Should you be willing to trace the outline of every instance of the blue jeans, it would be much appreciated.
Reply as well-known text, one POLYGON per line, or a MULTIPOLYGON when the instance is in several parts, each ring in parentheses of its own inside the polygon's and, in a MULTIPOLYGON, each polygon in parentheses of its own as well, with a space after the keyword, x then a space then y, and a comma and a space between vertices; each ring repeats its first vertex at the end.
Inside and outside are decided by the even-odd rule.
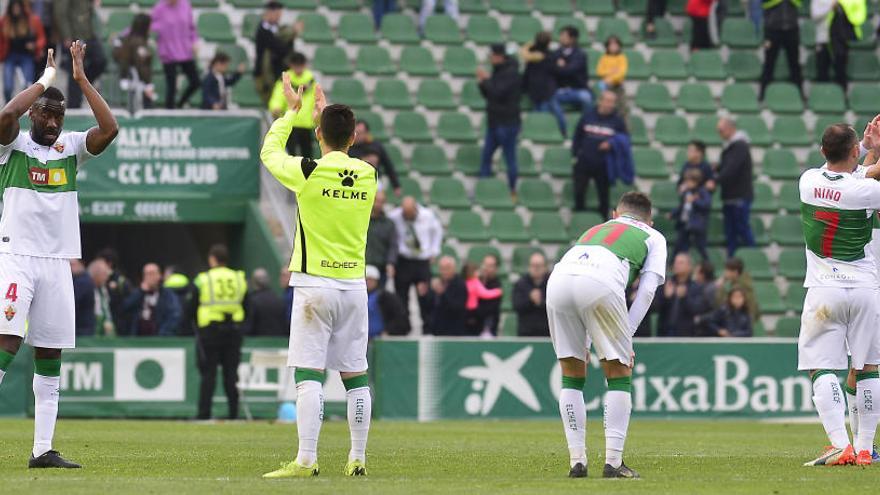
POLYGON ((15 72, 17 68, 21 70, 26 86, 34 82, 34 71, 35 69, 33 56, 29 54, 9 52, 4 64, 3 80, 4 88, 4 95, 7 102, 12 98, 15 84, 15 72))
POLYGON ((762 35, 763 12, 762 1, 760 0, 749 0, 748 9, 748 16, 754 25, 757 37, 762 35))
MULTIPOLYGON (((422 0, 422 4, 419 16, 418 27, 420 32, 422 33, 428 16, 434 14, 436 4, 436 0, 422 0)), ((444 10, 446 14, 458 23, 459 19, 459 15, 458 0, 444 0, 444 10)))
POLYGON ((581 108, 582 117, 591 108, 593 99, 590 91, 586 89, 560 88, 548 102, 549 106, 549 110, 556 117, 560 131, 567 138, 567 126, 562 108, 562 104, 577 103, 581 108))
POLYGON ((480 172, 480 177, 490 177, 492 174, 492 158, 496 150, 500 145, 507 167, 507 174, 509 186, 512 192, 516 190, 516 185, 518 174, 518 167, 516 150, 517 138, 520 131, 520 125, 502 126, 488 127, 486 132, 484 145, 482 153, 480 172))
POLYGON ((374 0, 373 5, 373 12, 375 27, 378 31, 381 27, 381 22, 383 15, 396 11, 396 0, 374 0))
POLYGON ((753 234, 749 223, 750 215, 751 201, 747 200, 739 200, 737 201, 724 204, 722 209, 723 213, 724 227, 728 257, 733 257, 738 247, 750 247, 755 245, 753 234))

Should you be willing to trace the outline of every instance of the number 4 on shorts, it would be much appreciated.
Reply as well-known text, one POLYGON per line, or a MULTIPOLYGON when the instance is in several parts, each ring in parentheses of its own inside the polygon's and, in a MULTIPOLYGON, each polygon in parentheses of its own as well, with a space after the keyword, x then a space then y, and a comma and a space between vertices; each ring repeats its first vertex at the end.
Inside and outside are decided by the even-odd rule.
POLYGON ((16 302, 17 298, 17 283, 11 283, 8 288, 6 292, 5 299, 7 300, 11 300, 12 302, 16 302))

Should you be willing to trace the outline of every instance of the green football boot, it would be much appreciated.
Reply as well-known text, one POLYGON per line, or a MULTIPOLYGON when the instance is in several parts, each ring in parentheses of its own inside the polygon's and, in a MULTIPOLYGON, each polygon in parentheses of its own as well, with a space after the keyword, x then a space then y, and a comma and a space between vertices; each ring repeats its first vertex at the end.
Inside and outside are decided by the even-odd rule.
POLYGON ((347 476, 366 476, 366 468, 365 463, 359 460, 355 460, 347 463, 345 467, 344 474, 347 476))
POLYGON ((264 474, 263 478, 269 479, 288 478, 302 478, 318 476, 320 472, 317 462, 308 467, 303 466, 294 461, 284 465, 284 464, 277 470, 264 474))

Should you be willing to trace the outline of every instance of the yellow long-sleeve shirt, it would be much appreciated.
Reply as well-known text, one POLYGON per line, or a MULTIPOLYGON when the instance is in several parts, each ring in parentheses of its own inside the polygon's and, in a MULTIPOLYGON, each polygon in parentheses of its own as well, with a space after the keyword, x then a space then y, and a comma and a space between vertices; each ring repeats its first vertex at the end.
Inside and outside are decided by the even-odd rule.
POLYGON ((597 75, 601 78, 608 84, 613 86, 617 86, 623 83, 626 77, 628 67, 628 63, 626 55, 622 53, 615 55, 611 55, 606 53, 600 57, 597 68, 597 75))

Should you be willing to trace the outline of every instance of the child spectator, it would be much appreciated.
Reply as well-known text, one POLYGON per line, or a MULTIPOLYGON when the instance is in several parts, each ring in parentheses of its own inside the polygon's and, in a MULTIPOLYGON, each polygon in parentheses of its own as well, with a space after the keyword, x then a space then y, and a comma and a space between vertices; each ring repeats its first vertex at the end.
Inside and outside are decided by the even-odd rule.
POLYGON ((680 191, 680 204, 672 213, 672 218, 676 221, 677 239, 674 253, 688 252, 692 244, 696 245, 698 251, 703 260, 708 260, 707 243, 708 219, 711 206, 711 194, 701 185, 702 175, 699 170, 691 169, 686 172, 680 191))
POLYGON ((722 337, 752 337, 752 323, 746 303, 746 295, 745 291, 735 285, 728 295, 726 304, 715 313, 712 319, 711 327, 717 336, 722 337))
POLYGON ((717 308, 716 301, 715 267, 710 261, 702 261, 697 267, 694 272, 693 279, 693 290, 690 291, 687 297, 687 304, 691 312, 694 316, 695 334, 701 336, 714 336, 715 334, 711 327, 712 316, 717 308))
POLYGON ((622 44, 620 40, 615 34, 607 38, 605 42, 606 51, 599 59, 597 67, 597 74, 601 79, 598 87, 602 90, 608 90, 614 92, 618 97, 617 107, 619 114, 625 118, 628 113, 624 84, 628 68, 628 61, 626 56, 622 51, 622 44))
POLYGON ((753 321, 756 321, 759 315, 759 308, 754 293, 753 285, 751 276, 745 272, 745 267, 743 261, 739 258, 733 257, 726 260, 724 268, 723 276, 716 281, 716 306, 723 306, 728 295, 735 287, 744 292, 747 310, 753 321))
POLYGON ((551 111, 552 99, 556 90, 556 78, 554 70, 555 60, 550 51, 550 45, 553 36, 548 32, 543 31, 537 33, 533 41, 522 46, 519 52, 520 59, 524 62, 525 66, 523 77, 523 87, 532 102, 532 106, 535 111, 551 111))
MULTIPOLYGON (((315 102, 315 88, 316 82, 312 73, 308 68, 308 59, 304 54, 297 52, 292 52, 288 58, 288 72, 293 89, 303 87, 302 104, 301 108, 294 119, 294 126, 286 144, 286 150, 291 156, 313 157, 313 137, 315 126, 312 116, 315 102)), ((279 117, 286 111, 287 107, 282 80, 278 79, 274 87, 268 105, 270 111, 275 118, 279 117)))
POLYGON ((686 8, 686 12, 691 19, 692 25, 690 47, 691 51, 695 51, 701 49, 708 49, 712 48, 712 39, 710 35, 710 30, 709 19, 713 4, 716 0, 688 0, 686 8))
POLYGON ((686 153, 686 160, 681 169, 678 180, 679 192, 681 192, 681 188, 684 178, 685 173, 689 170, 694 169, 699 170, 702 174, 702 184, 708 191, 713 192, 716 186, 714 171, 705 158, 706 154, 706 146, 704 142, 700 140, 692 140, 688 145, 686 153))
POLYGON ((481 325, 482 318, 478 309, 480 300, 490 300, 502 298, 503 292, 501 288, 487 289, 479 277, 479 273, 475 264, 471 262, 466 262, 463 267, 462 272, 462 277, 465 281, 467 289, 467 298, 465 307, 466 311, 466 334, 470 335, 492 336, 490 332, 483 332, 481 325))
POLYGON ((202 81, 202 100, 201 109, 224 110, 228 108, 229 94, 230 88, 236 84, 244 73, 246 67, 244 63, 239 64, 235 73, 231 75, 227 74, 231 60, 230 56, 224 52, 218 50, 210 63, 208 72, 202 81))
POLYGON ((146 14, 136 14, 129 28, 121 33, 112 40, 112 55, 119 68, 120 88, 131 96, 129 109, 134 109, 139 106, 133 103, 141 96, 143 108, 152 108, 156 97, 154 86, 152 82, 152 69, 153 51, 150 45, 150 35, 151 17, 146 14))

